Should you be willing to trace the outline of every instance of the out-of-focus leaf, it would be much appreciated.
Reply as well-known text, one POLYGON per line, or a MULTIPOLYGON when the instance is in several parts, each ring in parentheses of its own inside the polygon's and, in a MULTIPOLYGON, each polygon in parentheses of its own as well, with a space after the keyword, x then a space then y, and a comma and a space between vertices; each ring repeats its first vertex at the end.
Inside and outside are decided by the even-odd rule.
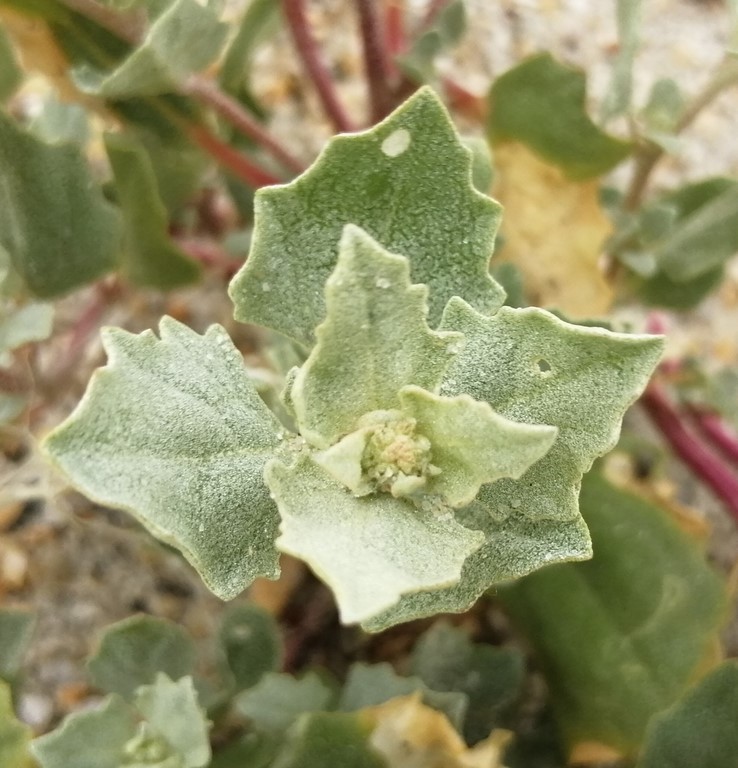
POLYGON ((731 660, 723 663, 708 675, 680 701, 654 717, 648 725, 644 746, 636 768, 727 768, 736 765, 738 748, 738 662, 731 660))
POLYGON ((676 131, 678 120, 682 113, 684 106, 684 99, 677 82, 669 78, 657 80, 653 85, 647 103, 641 111, 639 116, 643 124, 643 132, 646 138, 661 146, 666 152, 672 152, 677 149, 679 140, 676 136, 676 131))
POLYGON ((119 248, 120 224, 117 212, 104 199, 91 180, 87 165, 78 148, 70 145, 48 145, 20 129, 7 117, 0 114, 0 246, 8 252, 14 267, 34 294, 46 298, 58 296, 97 278, 114 268, 119 248))
POLYGON ((444 5, 429 28, 413 41, 408 51, 397 58, 397 63, 404 73, 417 82, 421 83, 430 81, 435 73, 435 60, 438 55, 459 43, 466 31, 467 25, 467 18, 465 4, 460 0, 453 0, 444 5))
POLYGON ((308 672, 299 679, 287 674, 270 672, 265 674, 254 687, 240 693, 235 700, 235 705, 240 712, 247 717, 257 729, 269 732, 281 732, 287 730, 302 713, 333 710, 335 701, 335 690, 314 672, 308 672))
POLYGON ((661 268, 671 280, 683 282, 700 276, 721 266, 738 251, 738 182, 734 182, 691 214, 680 219, 667 238, 656 247, 654 252, 661 268))
POLYGON ((84 108, 76 104, 64 103, 50 96, 44 101, 41 111, 35 115, 29 125, 29 129, 42 141, 49 143, 73 143, 83 147, 87 142, 89 135, 88 115, 84 108))
POLYGON ((356 711, 382 704, 397 697, 404 696, 418 692, 420 700, 429 706, 443 713, 458 731, 462 728, 470 701, 462 690, 442 688, 434 689, 424 680, 419 677, 403 677, 397 674, 389 663, 369 664, 358 662, 351 665, 340 699, 338 708, 343 711, 356 711))
POLYGON ((227 28, 210 9, 193 0, 175 0, 155 21, 148 30, 146 38, 112 74, 104 74, 90 69, 79 71, 77 81, 83 89, 109 99, 122 99, 140 96, 152 96, 174 92, 185 76, 202 70, 212 62, 218 54, 225 40, 227 28))
POLYGON ((218 633, 218 639, 226 664, 234 682, 235 692, 254 686, 266 672, 275 672, 280 666, 282 651, 282 645, 276 621, 270 614, 255 605, 239 605, 232 608, 225 614, 218 633))
POLYGON ((504 302, 503 290, 489 277, 488 266, 499 216, 499 205, 472 188, 470 172, 471 156, 462 144, 442 104, 429 88, 420 90, 380 124, 362 134, 334 136, 313 167, 289 185, 260 189, 255 200, 256 217, 252 249, 245 266, 235 277, 229 288, 237 320, 263 325, 279 331, 309 346, 313 343, 315 328, 325 317, 324 286, 336 264, 342 232, 349 222, 362 229, 389 251, 409 258, 412 282, 428 285, 429 325, 436 325, 450 296, 461 296, 482 312, 492 312, 504 302))
POLYGON ((44 340, 51 334, 53 318, 53 308, 50 304, 33 302, 14 309, 8 309, 7 313, 3 312, 4 307, 0 306, 0 357, 4 352, 13 350, 31 342, 44 340))
POLYGON ((0 680, 0 765, 4 768, 33 768, 34 764, 30 754, 30 745, 32 733, 31 729, 16 718, 13 709, 10 685, 0 680))
POLYGON ((15 91, 22 80, 22 73, 17 63, 13 49, 4 28, 0 24, 0 103, 5 102, 15 91))
POLYGON ((601 115, 604 122, 627 112, 630 106, 632 93, 632 72, 634 59, 639 45, 639 30, 641 18, 641 0, 617 0, 617 21, 619 44, 619 49, 614 63, 610 85, 603 101, 601 115))
POLYGON ((230 743, 216 751, 209 768, 261 768, 270 768, 283 743, 283 736, 282 732, 258 733, 253 732, 245 735, 238 740, 230 743))
POLYGON ((468 698, 468 708, 463 731, 468 742, 473 744, 487 737, 500 723, 500 719, 520 695, 524 677, 524 663, 521 653, 516 650, 471 643, 466 633, 445 623, 438 623, 421 637, 413 652, 411 670, 432 690, 464 693, 468 698))
POLYGON ((633 149, 630 144, 605 134, 594 124, 585 111, 585 77, 582 72, 560 63, 547 54, 540 54, 526 60, 501 76, 494 83, 489 94, 490 108, 488 132, 497 156, 498 146, 509 141, 523 143, 548 162, 558 166, 570 179, 581 180, 602 175, 626 158, 633 149))
POLYGON ((12 682, 17 675, 21 665, 23 657, 29 645, 35 622, 35 615, 28 611, 7 608, 0 610, 0 679, 7 682, 12 682))
POLYGON ((521 270, 513 263, 503 261, 494 266, 492 270, 493 277, 504 289, 507 295, 505 305, 514 308, 522 308, 530 305, 525 290, 524 279, 521 270))
POLYGON ((496 260, 514 264, 522 273, 528 297, 533 305, 555 308, 574 318, 596 317, 607 313, 614 295, 599 266, 603 245, 613 227, 600 206, 597 180, 573 181, 558 167, 543 160, 523 143, 509 141, 498 146, 495 151, 495 195, 505 208, 501 231, 504 244, 496 260))
POLYGON ((202 336, 167 316, 161 322, 161 339, 149 330, 137 336, 118 329, 105 329, 102 339, 110 358, 109 366, 95 372, 87 393, 73 414, 46 438, 46 451, 74 485, 101 503, 130 511, 157 537, 180 549, 209 587, 223 599, 233 598, 258 576, 277 577, 279 557, 274 545, 280 515, 263 481, 263 468, 280 443, 283 427, 260 399, 244 367, 242 357, 222 327, 213 326, 202 336))
POLYGON ((153 684, 158 673, 164 673, 174 680, 191 674, 194 668, 196 654, 194 644, 188 635, 178 626, 164 619, 142 615, 128 618, 114 624, 106 629, 95 652, 88 661, 88 670, 94 684, 106 692, 118 694, 130 700, 139 686, 153 684))
POLYGON ((657 272, 647 279, 635 285, 635 291, 642 301, 648 305, 677 310, 687 310, 697 305, 720 285, 724 278, 724 268, 719 268, 706 272, 686 282, 675 281, 663 272, 657 272))
POLYGON ((211 752, 208 733, 210 725, 198 703, 197 696, 191 677, 184 677, 175 682, 171 680, 163 673, 159 673, 152 685, 138 688, 135 695, 135 705, 155 734, 163 739, 180 759, 176 768, 202 768, 210 762, 211 752))
POLYGON ((313 713, 303 715, 294 726, 282 751, 273 764, 272 768, 350 768, 387 768, 385 761, 368 743, 370 727, 360 714, 332 713, 313 713))
POLYGON ((469 749, 448 720, 442 713, 423 705, 419 694, 394 699, 362 712, 362 718, 374 726, 369 742, 372 747, 384 757, 386 768, 503 768, 502 758, 511 734, 497 730, 484 741, 469 749))
POLYGON ((105 137, 105 146, 115 177, 115 186, 122 213, 124 228, 122 268, 124 275, 135 285, 166 289, 173 288, 195 281, 200 275, 200 267, 173 243, 167 232, 168 218, 166 210, 159 196, 154 172, 146 150, 129 135, 108 133, 105 137))
POLYGON ((117 695, 108 696, 98 709, 70 714, 57 729, 34 740, 30 748, 42 768, 120 768, 122 756, 127 742, 134 737, 136 729, 134 711, 117 695))
POLYGON ((589 563, 553 566, 500 589, 500 596, 513 619, 526 634, 539 657, 550 691, 553 708, 570 749, 581 743, 600 744, 631 756, 637 751, 649 718, 679 698, 712 652, 717 631, 726 613, 725 584, 707 564, 700 548, 660 507, 615 487, 594 472, 584 479, 580 502, 583 515, 591 531, 595 556, 589 563))
POLYGON ((268 39, 276 32, 280 23, 280 4, 274 0, 252 0, 242 17, 236 34, 225 52, 219 74, 220 85, 227 92, 238 98, 251 99, 250 87, 251 64, 254 51, 259 44, 268 39))

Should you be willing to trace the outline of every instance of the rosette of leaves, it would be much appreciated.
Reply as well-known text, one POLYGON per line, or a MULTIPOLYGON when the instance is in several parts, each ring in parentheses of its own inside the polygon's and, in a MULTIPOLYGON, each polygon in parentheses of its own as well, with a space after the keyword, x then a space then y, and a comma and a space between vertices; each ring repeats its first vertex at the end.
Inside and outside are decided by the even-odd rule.
POLYGON ((252 253, 230 288, 238 319, 268 326, 306 346, 306 361, 290 373, 281 399, 293 422, 287 430, 259 397, 224 329, 214 325, 203 336, 166 317, 159 336, 107 329, 103 336, 110 363, 96 374, 75 413, 46 439, 47 452, 75 486, 98 502, 132 511, 153 534, 182 551, 218 596, 232 598, 258 576, 277 577, 279 550, 305 560, 335 593, 342 620, 377 629, 418 616, 467 609, 491 584, 521 576, 548 563, 590 557, 590 538, 577 506, 580 479, 594 459, 615 444, 622 414, 644 386, 660 354, 660 339, 569 325, 543 310, 501 308, 505 296, 486 268, 499 218, 499 206, 471 186, 471 158, 433 92, 423 89, 387 119, 368 132, 333 139, 311 169, 291 184, 259 191, 252 253))

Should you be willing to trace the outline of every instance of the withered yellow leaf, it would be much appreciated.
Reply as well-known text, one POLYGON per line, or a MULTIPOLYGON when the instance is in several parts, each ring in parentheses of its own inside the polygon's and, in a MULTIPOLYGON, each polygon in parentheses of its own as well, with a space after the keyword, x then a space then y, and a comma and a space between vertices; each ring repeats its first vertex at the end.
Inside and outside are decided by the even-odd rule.
POLYGON ((598 203, 598 180, 571 181, 559 168, 544 161, 523 144, 509 141, 495 145, 495 183, 494 196, 505 206, 501 231, 504 242, 496 261, 509 261, 515 264, 523 274, 528 297, 532 304, 559 310, 572 319, 600 316, 607 313, 612 302, 613 294, 598 265, 602 244, 611 231, 611 226, 598 203))
POLYGON ((503 768, 502 757, 510 737, 507 731, 495 730, 489 737, 472 748, 468 748, 461 737, 444 714, 422 703, 422 693, 416 692, 410 695, 396 698, 381 705, 363 710, 362 715, 374 728, 369 740, 372 747, 382 754, 389 768, 503 768))

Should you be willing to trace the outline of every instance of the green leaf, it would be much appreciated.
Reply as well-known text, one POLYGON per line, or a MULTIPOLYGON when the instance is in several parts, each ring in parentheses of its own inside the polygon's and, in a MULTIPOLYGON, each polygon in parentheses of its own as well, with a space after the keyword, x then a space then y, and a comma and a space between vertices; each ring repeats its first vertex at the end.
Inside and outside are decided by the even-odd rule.
POLYGON ((9 253, 14 267, 34 294, 43 298, 56 297, 98 278, 115 267, 120 231, 119 219, 116 210, 106 202, 91 180, 86 163, 78 148, 70 145, 47 145, 20 129, 7 117, 0 113, 0 246, 9 253))
POLYGON ((465 3, 460 0, 453 0, 443 6, 430 27, 413 40, 409 50, 397 58, 398 65, 407 76, 419 83, 427 82, 432 79, 435 73, 435 60, 439 54, 459 43, 466 31, 467 23, 465 3))
POLYGON ((594 472, 585 477, 580 505, 593 537, 595 557, 588 563, 559 565, 532 575, 499 591, 507 609, 534 646, 546 676, 554 710, 569 746, 582 741, 597 741, 631 755, 640 745, 648 719, 681 696, 714 646, 715 634, 726 616, 725 583, 708 566, 700 549, 666 512, 643 499, 616 488, 594 472))
POLYGON ((673 79, 664 78, 658 80, 653 84, 647 102, 639 116, 644 125, 643 132, 645 137, 662 147, 667 152, 671 152, 678 148, 679 140, 677 136, 678 122, 683 113, 684 105, 684 99, 678 84, 673 79))
POLYGON ((603 122, 624 114, 628 111, 631 103, 633 77, 632 73, 634 60, 639 44, 639 29, 641 21, 641 0, 617 0, 617 11, 616 15, 619 41, 618 50, 614 64, 610 86, 604 98, 601 112, 603 122))
POLYGON ((90 132, 88 115, 84 108, 78 105, 62 102, 51 95, 45 99, 40 112, 34 116, 29 125, 29 130, 42 141, 50 144, 59 143, 72 143, 82 147, 86 146, 90 132))
POLYGON ((519 577, 550 563, 591 557, 589 533, 578 511, 579 482, 595 458, 615 446, 623 413, 643 389, 661 354, 662 338, 612 333, 603 329, 571 325, 543 310, 502 308, 492 317, 484 317, 459 299, 450 301, 441 328, 464 332, 465 345, 448 370, 440 393, 449 396, 467 394, 476 400, 488 402, 500 415, 518 422, 555 425, 560 431, 550 451, 518 480, 504 479, 484 486, 474 503, 455 514, 461 524, 484 533, 487 542, 466 561, 459 585, 448 590, 428 592, 404 598, 397 607, 367 624, 372 629, 426 615, 465 610, 491 585, 519 577))
POLYGON ((450 296, 462 296, 480 311, 493 312, 505 301, 503 291, 490 277, 487 268, 500 215, 500 206, 471 187, 471 155, 463 146, 443 106, 429 88, 421 90, 376 127, 358 135, 335 136, 312 167, 289 185, 258 190, 255 203, 256 214, 253 244, 249 259, 230 285, 236 319, 273 328, 310 346, 315 328, 325 317, 323 288, 336 263, 340 237, 347 222, 362 228, 388 250, 408 257, 413 281, 429 286, 429 324, 436 325, 450 296))
POLYGON ((349 768, 386 768, 385 760, 368 745, 368 738, 371 728, 360 715, 341 713, 313 713, 302 716, 293 729, 290 738, 282 752, 274 762, 271 768, 349 768))
POLYGON ((193 673, 196 657, 194 643, 180 627, 164 619, 143 615, 128 618, 109 626, 105 631, 95 652, 87 662, 88 671, 95 686, 109 693, 116 693, 130 700, 138 687, 153 683, 160 672, 175 680, 193 673))
POLYGON ((233 679, 236 692, 251 687, 257 683, 265 673, 276 671, 281 664, 282 646, 277 623, 269 613, 255 605, 241 605, 232 607, 225 615, 218 633, 218 639, 229 671, 233 679))
POLYGON ((723 663, 706 677, 680 701, 654 717, 648 725, 644 747, 636 768, 709 768, 735 765, 738 748, 738 662, 731 660, 723 663))
POLYGON ((222 89, 239 98, 250 97, 250 88, 251 64, 256 47, 276 33, 280 22, 280 5, 274 0, 252 0, 244 12, 235 36, 225 52, 219 73, 219 81, 222 89))
POLYGON ((468 697, 468 710, 463 731, 468 742, 473 744, 487 737, 500 723, 501 718, 520 695, 524 680, 524 660, 519 650, 471 643, 466 632, 455 628, 444 622, 438 622, 422 636, 413 650, 411 671, 433 690, 462 693, 468 697))
POLYGON ((492 187, 494 176, 492 161, 492 155, 489 144, 483 137, 465 136, 460 138, 464 145, 472 154, 472 183, 476 190, 485 195, 492 187))
POLYGON ((0 677, 2 681, 13 682, 18 674, 21 666, 23 657, 29 645, 35 624, 35 617, 33 613, 24 610, 9 608, 0 609, 0 677))
POLYGON ((31 729, 16 718, 13 709, 10 685, 0 680, 0 765, 4 768, 32 768, 33 764, 29 750, 32 733, 31 729))
POLYGON ((135 285, 164 289, 174 288, 197 280, 200 275, 200 267, 173 243, 168 234, 168 219, 167 212, 158 194, 156 178, 147 152, 136 140, 127 135, 107 133, 105 137, 105 148, 113 170, 118 201, 122 209, 124 230, 122 269, 125 276, 135 285))
POLYGON ((51 334, 53 319, 53 307, 49 304, 32 302, 4 313, 5 308, 0 304, 0 353, 11 351, 32 342, 45 340, 51 334))
POLYGON ((152 24, 143 43, 131 53, 112 74, 104 75, 90 71, 79 72, 78 84, 85 90, 109 99, 124 99, 140 96, 154 96, 176 91, 182 80, 192 73, 204 70, 217 56, 227 36, 227 26, 220 23, 214 13, 194 0, 175 0, 152 24))
POLYGON ((270 672, 264 675, 258 684, 250 689, 242 692, 233 700, 239 712, 247 717, 256 728, 268 732, 281 732, 287 730, 301 714, 319 711, 326 711, 334 709, 335 691, 314 672, 309 672, 299 678, 287 674, 270 672))
POLYGON ((279 506, 282 522, 277 546, 283 551, 303 559, 333 591, 344 623, 364 621, 393 605, 403 594, 452 584, 457 582, 464 560, 481 545, 481 534, 466 529, 457 523, 449 509, 417 508, 412 504, 384 493, 358 498, 336 483, 304 453, 290 468, 276 460, 267 465, 265 476, 279 506))
POLYGON ((135 706, 145 718, 154 733, 162 738, 181 759, 181 768, 202 768, 210 762, 211 752, 208 733, 209 725, 197 701, 197 695, 191 677, 186 677, 174 682, 163 673, 159 673, 153 685, 140 687, 135 694, 135 706))
POLYGON ((277 510, 262 479, 264 466, 278 445, 282 427, 259 398, 246 373, 241 357, 222 327, 214 325, 202 336, 166 316, 161 322, 161 341, 150 330, 136 336, 117 329, 105 329, 103 339, 110 363, 95 373, 84 397, 74 413, 46 439, 46 452, 74 485, 95 501, 132 512, 156 537, 180 549, 213 592, 223 599, 233 598, 258 576, 277 577, 279 560, 274 545, 278 522, 277 510))
POLYGON ((359 417, 373 411, 398 408, 400 388, 411 383, 432 390, 437 388, 453 354, 451 346, 460 342, 459 334, 440 334, 431 331, 426 323, 426 287, 411 285, 407 259, 389 253, 357 227, 346 225, 341 240, 338 262, 325 287, 327 318, 316 330, 317 343, 307 360, 297 373, 291 386, 290 397, 301 435, 317 447, 325 448, 356 428, 359 417))
POLYGON ((670 232, 668 237, 653 250, 661 269, 671 280, 682 282, 693 279, 722 265, 738 251, 738 182, 727 185, 721 193, 712 198, 691 214, 680 220, 670 232))
POLYGON ((504 477, 519 479, 528 468, 544 456, 554 443, 558 431, 556 427, 518 423, 505 418, 494 412, 487 403, 475 401, 467 395, 452 397, 441 397, 414 386, 409 386, 400 391, 401 410, 416 420, 418 432, 430 441, 432 448, 432 462, 441 471, 428 479, 427 492, 442 495, 446 503, 453 507, 465 506, 472 502, 484 483, 490 483, 504 477))
POLYGON ((16 90, 22 81, 23 77, 19 67, 10 41, 3 27, 0 24, 0 103, 4 103, 16 90))
POLYGON ((488 133, 493 143, 512 141, 521 142, 548 161, 558 166, 572 179, 579 180, 602 175, 626 158, 633 149, 630 144, 605 134, 594 124, 585 111, 585 74, 561 63, 546 53, 531 57, 499 77, 490 90, 490 117, 488 123, 488 133))
POLYGON ((66 717, 59 728, 34 740, 30 748, 42 768, 120 768, 125 745, 135 734, 135 719, 133 710, 117 695, 111 695, 95 710, 75 713, 66 717))
POLYGON ((419 677, 403 677, 397 674, 389 663, 367 664, 356 661, 349 670, 339 703, 339 710, 351 712, 382 704, 394 698, 420 691, 424 703, 444 713, 454 727, 460 730, 468 709, 469 701, 464 692, 448 690, 435 690, 419 677))

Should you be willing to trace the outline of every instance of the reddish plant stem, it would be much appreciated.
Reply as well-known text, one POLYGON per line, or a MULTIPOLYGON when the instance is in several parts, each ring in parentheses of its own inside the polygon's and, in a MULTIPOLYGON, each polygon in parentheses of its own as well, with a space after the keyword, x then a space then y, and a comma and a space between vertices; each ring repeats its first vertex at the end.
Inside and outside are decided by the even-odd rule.
POLYGON ((738 467, 738 435, 726 425, 724 421, 716 414, 702 410, 694 406, 688 406, 688 412, 692 420, 699 430, 720 453, 729 461, 738 467))
POLYGON ((243 108, 240 103, 219 88, 215 82, 208 78, 198 75, 194 75, 189 77, 183 86, 183 91, 210 107, 237 129, 261 146, 288 169, 298 174, 304 170, 304 165, 270 135, 259 122, 248 114, 243 108))
POLYGON ((405 26, 405 9, 403 0, 386 0, 384 12, 384 36, 386 43, 388 74, 389 79, 396 79, 401 75, 395 62, 395 58, 405 52, 407 46, 405 26))
POLYGON ((314 38, 307 20, 304 0, 282 0, 283 11, 297 51, 303 62, 310 78, 314 85, 326 113, 339 132, 350 132, 355 130, 355 126, 344 109, 337 95, 331 74, 321 58, 314 38))
POLYGON ((376 122, 382 119, 393 109, 393 95, 389 83, 391 75, 391 69, 384 37, 375 0, 355 0, 363 47, 365 70, 370 100, 372 121, 376 122))
POLYGON ((640 400, 641 405, 680 459, 709 487, 727 508, 734 519, 738 522, 738 476, 734 475, 723 463, 702 441, 697 435, 687 430, 679 413, 658 384, 650 383, 640 400))
POLYGON ((207 152, 225 168, 254 188, 258 188, 281 183, 281 180, 261 168, 242 153, 235 150, 202 126, 194 125, 188 125, 187 130, 191 138, 203 149, 207 152))
POLYGON ((220 271, 227 277, 232 277, 242 265, 242 261, 232 257, 214 242, 194 237, 173 237, 174 241, 179 248, 192 258, 207 267, 220 271))

